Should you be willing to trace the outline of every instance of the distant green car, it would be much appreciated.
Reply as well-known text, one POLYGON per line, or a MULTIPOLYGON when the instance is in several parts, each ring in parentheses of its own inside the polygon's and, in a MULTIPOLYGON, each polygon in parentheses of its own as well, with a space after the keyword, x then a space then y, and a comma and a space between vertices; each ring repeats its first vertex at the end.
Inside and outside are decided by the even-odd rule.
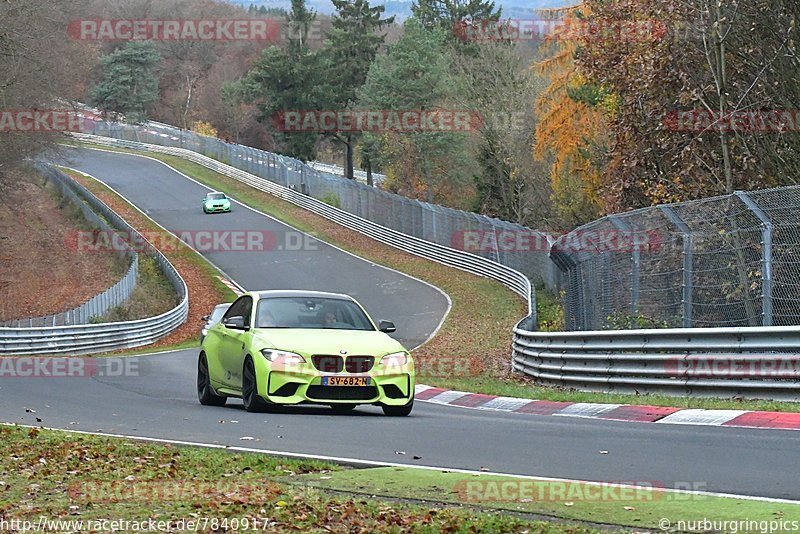
POLYGON ((203 342, 198 361, 197 388, 200 403, 204 405, 223 406, 228 397, 241 397, 246 411, 263 411, 271 407, 304 403, 327 404, 340 413, 347 413, 360 404, 380 405, 387 416, 406 416, 412 411, 414 396, 414 364, 410 353, 397 341, 386 335, 396 330, 393 323, 381 320, 378 327, 357 302, 347 295, 309 291, 257 291, 243 294, 228 309, 220 322, 210 328, 203 342))
POLYGON ((231 212, 231 200, 227 197, 225 193, 219 192, 209 192, 203 199, 203 209, 204 213, 231 212))

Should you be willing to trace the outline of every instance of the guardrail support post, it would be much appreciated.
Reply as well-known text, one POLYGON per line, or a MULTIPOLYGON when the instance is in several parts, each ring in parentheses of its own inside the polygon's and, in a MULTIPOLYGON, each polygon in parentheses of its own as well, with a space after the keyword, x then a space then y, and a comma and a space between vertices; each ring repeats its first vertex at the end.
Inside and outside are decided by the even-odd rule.
POLYGON ((762 326, 773 326, 772 288, 772 236, 773 226, 768 216, 749 196, 746 192, 738 191, 734 193, 758 218, 762 225, 762 326))
POLYGON ((683 221, 673 209, 665 205, 657 206, 670 222, 675 225, 682 234, 683 251, 682 252, 682 296, 683 318, 683 327, 688 328, 692 327, 692 304, 693 282, 693 239, 691 231, 687 224, 683 221))
MULTIPOLYGON (((632 315, 638 315, 638 305, 640 285, 640 252, 637 246, 632 246, 631 263, 631 298, 630 302, 632 315)), ((614 227, 621 231, 629 233, 632 244, 636 242, 635 237, 635 233, 628 223, 615 215, 611 215, 607 217, 614 227)))

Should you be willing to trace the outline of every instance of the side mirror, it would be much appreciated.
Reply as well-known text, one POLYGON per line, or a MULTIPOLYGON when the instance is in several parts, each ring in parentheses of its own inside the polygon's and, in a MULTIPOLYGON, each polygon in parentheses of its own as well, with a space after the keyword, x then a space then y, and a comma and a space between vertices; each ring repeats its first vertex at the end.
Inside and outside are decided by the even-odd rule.
POLYGON ((244 323, 244 317, 240 316, 233 316, 225 320, 224 326, 229 329, 240 330, 247 330, 244 323))
POLYGON ((378 327, 381 332, 388 333, 392 333, 396 331, 396 327, 393 322, 384 320, 380 320, 378 327))
POLYGON ((201 318, 201 320, 204 322, 208 322, 210 318, 210 316, 208 315, 206 315, 201 318))

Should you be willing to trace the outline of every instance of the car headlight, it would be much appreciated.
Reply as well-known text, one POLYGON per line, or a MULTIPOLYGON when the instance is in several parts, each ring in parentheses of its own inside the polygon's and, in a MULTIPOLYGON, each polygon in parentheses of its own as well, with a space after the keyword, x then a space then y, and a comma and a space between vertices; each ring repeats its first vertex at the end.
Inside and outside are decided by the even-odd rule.
POLYGON ((408 362, 408 354, 405 352, 398 352, 383 356, 380 361, 380 365, 387 367, 401 367, 408 362))
POLYGON ((267 360, 276 364, 282 364, 286 366, 305 364, 306 360, 300 355, 295 353, 273 349, 262 349, 261 353, 267 360))

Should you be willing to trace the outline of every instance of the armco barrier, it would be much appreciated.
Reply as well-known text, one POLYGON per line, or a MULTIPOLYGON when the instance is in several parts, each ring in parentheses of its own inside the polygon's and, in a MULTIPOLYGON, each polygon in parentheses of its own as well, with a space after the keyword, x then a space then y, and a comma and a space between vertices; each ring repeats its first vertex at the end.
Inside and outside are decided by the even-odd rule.
POLYGON ((543 382, 586 390, 689 395, 776 399, 800 401, 800 327, 753 327, 553 332, 533 332, 520 323, 514 331, 512 368, 543 382))
MULTIPOLYGON (((180 302, 176 307, 158 316, 139 320, 109 323, 33 328, 14 328, 0 327, 0 355, 49 354, 67 354, 78 355, 140 346, 149 344, 170 333, 185 322, 188 312, 188 290, 186 284, 172 265, 162 254, 152 247, 146 247, 145 253, 152 256, 175 288, 180 302)), ((123 219, 111 211, 87 190, 73 181, 72 187, 86 202, 103 213, 109 220, 110 224, 119 230, 134 236, 142 242, 146 243, 143 237, 123 219)), ((49 172, 59 172, 63 180, 71 180, 68 176, 51 167, 49 172)))
POLYGON ((286 187, 248 173, 208 157, 189 150, 85 134, 72 134, 78 139, 105 146, 128 148, 145 151, 174 155, 191 161, 313 212, 348 228, 359 232, 391 246, 422 257, 481 276, 499 281, 524 298, 532 317, 535 312, 535 307, 532 302, 531 285, 527 277, 518 271, 485 258, 408 235, 372 222, 286 187))

